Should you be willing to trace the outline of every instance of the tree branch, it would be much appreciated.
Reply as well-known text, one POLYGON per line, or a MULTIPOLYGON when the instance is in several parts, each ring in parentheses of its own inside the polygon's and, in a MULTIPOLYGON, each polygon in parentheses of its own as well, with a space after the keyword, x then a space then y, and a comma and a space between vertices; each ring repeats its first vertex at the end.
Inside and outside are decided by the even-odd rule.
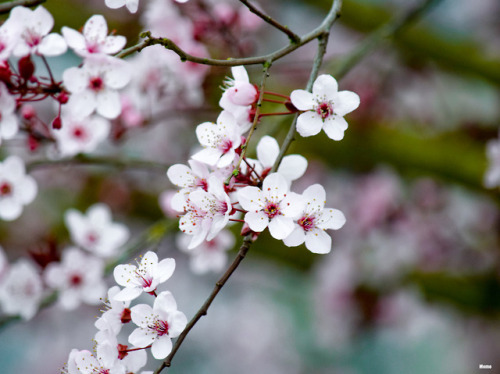
POLYGON ((257 8, 246 0, 240 0, 240 2, 246 6, 251 12, 255 14, 269 24, 287 35, 292 43, 299 43, 301 39, 298 35, 291 31, 288 27, 281 24, 268 15, 263 13, 257 8))
POLYGON ((223 276, 217 281, 212 292, 203 305, 189 322, 186 327, 177 339, 170 354, 166 358, 159 368, 153 374, 159 374, 164 369, 171 366, 171 362, 186 337, 195 325, 203 316, 207 314, 209 308, 216 296, 245 257, 252 244, 251 235, 247 235, 244 240, 235 259, 227 269, 223 276))
POLYGON ((229 58, 225 60, 218 59, 204 58, 194 56, 187 53, 171 40, 167 38, 154 38, 149 31, 142 33, 140 37, 146 39, 136 45, 124 50, 116 55, 116 57, 123 58, 133 53, 138 52, 147 47, 153 45, 161 45, 174 52, 180 57, 181 61, 188 61, 205 65, 222 66, 234 66, 263 64, 267 62, 273 62, 290 53, 313 40, 318 38, 323 34, 329 30, 339 15, 342 0, 334 0, 331 8, 323 22, 317 28, 300 38, 299 42, 290 44, 269 54, 261 56, 244 58, 229 58))
POLYGON ((43 3, 47 0, 16 0, 9 2, 1 4, 0 5, 0 14, 4 14, 10 12, 14 7, 19 6, 32 7, 43 3))
POLYGON ((170 165, 160 163, 152 161, 141 160, 121 159, 106 157, 97 157, 80 154, 74 157, 54 160, 39 160, 31 162, 27 164, 27 170, 30 172, 42 168, 55 167, 69 165, 81 166, 88 165, 94 165, 108 167, 112 167, 120 169, 145 169, 157 171, 164 174, 170 165))
POLYGON ((246 142, 242 149, 240 156, 237 163, 234 168, 233 172, 230 175, 225 182, 225 185, 229 185, 230 182, 233 176, 236 176, 239 170, 241 163, 245 156, 247 151, 249 142, 258 124, 261 107, 264 96, 264 89, 266 80, 268 76, 268 71, 272 63, 271 61, 264 63, 263 70, 263 74, 261 82, 259 88, 259 95, 258 100, 256 104, 256 110, 255 112, 252 126, 246 138, 246 142))

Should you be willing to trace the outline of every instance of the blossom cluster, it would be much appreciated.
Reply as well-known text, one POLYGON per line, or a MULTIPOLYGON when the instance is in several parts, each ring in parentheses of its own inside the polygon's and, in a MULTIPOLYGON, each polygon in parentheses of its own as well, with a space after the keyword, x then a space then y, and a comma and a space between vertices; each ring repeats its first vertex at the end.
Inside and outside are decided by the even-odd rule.
POLYGON ((120 223, 113 222, 109 207, 104 204, 95 204, 84 214, 74 209, 68 210, 65 215, 65 221, 73 243, 62 251, 62 259, 55 253, 49 252, 38 257, 35 252, 32 257, 37 261, 38 267, 32 262, 22 258, 10 265, 1 249, 0 276, 0 305, 4 313, 10 315, 19 315, 25 319, 31 319, 37 312, 44 298, 52 293, 57 291, 57 304, 65 310, 74 310, 83 303, 97 305, 106 292, 106 285, 104 281, 104 273, 105 261, 114 258, 120 253, 120 249, 127 241, 129 237, 129 232, 126 226, 120 223))
MULTIPOLYGON (((206 241, 210 242, 232 221, 243 221, 247 228, 245 232, 262 233, 267 227, 272 238, 282 240, 288 246, 297 246, 304 243, 312 253, 329 253, 333 242, 325 230, 330 229, 337 230, 345 224, 345 217, 339 209, 325 208, 326 192, 320 184, 309 186, 301 195, 291 191, 291 183, 306 173, 307 161, 302 155, 289 155, 284 157, 275 172, 271 172, 279 156, 279 145, 275 139, 266 135, 257 144, 257 160, 246 157, 247 139, 245 135, 249 128, 261 119, 255 118, 259 91, 250 81, 245 67, 232 67, 233 79, 227 79, 226 88, 219 102, 222 110, 215 123, 205 122, 197 126, 196 133, 201 149, 192 155, 188 165, 178 164, 171 166, 167 172, 170 181, 180 189, 170 199, 171 208, 180 213, 179 229, 191 238, 187 246, 187 250, 196 248, 206 241), (243 220, 238 218, 243 213, 243 220)), ((339 92, 334 77, 321 74, 314 83, 312 93, 302 90, 293 91, 290 98, 294 110, 301 112, 298 118, 298 129, 302 136, 310 136, 319 133, 322 127, 332 139, 341 140, 347 124, 342 116, 358 107, 359 97, 350 91, 339 92)))
POLYGON ((172 349, 172 338, 178 337, 184 329, 187 323, 186 316, 177 309, 177 304, 171 292, 167 291, 158 292, 158 286, 168 280, 173 274, 175 267, 174 259, 169 258, 158 261, 158 256, 153 252, 146 252, 138 265, 118 265, 114 270, 114 278, 117 284, 123 287, 113 286, 108 290, 107 295, 106 309, 96 321, 95 326, 98 330, 95 336, 95 353, 85 350, 74 349, 70 352, 66 369, 67 374, 106 373, 138 373, 147 363, 146 349, 150 348, 154 359, 165 359, 172 349), (128 336, 128 341, 130 345, 118 343, 122 327, 130 322, 136 326, 128 336), (153 306, 143 303, 131 306, 131 302, 143 293, 154 296, 153 306))

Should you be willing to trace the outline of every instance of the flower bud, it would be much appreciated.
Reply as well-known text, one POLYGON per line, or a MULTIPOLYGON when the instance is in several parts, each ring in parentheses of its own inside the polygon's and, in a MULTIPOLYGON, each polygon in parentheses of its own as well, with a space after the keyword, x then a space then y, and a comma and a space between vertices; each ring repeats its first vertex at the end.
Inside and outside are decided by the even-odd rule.
POLYGON ((31 59, 31 58, 30 54, 20 59, 18 63, 18 67, 20 75, 20 76, 26 80, 30 79, 32 77, 35 70, 35 67, 31 59))

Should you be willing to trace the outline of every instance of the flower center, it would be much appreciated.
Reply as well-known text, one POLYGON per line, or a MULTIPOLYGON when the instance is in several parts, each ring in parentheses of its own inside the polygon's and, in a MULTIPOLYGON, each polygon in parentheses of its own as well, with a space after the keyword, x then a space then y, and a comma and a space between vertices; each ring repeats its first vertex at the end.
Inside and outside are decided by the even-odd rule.
POLYGON ((89 88, 92 90, 96 92, 101 91, 104 87, 104 83, 101 77, 94 77, 90 79, 89 84, 89 88))
POLYGON ((25 41, 28 46, 33 47, 38 45, 41 41, 41 36, 33 30, 29 29, 27 29, 23 36, 25 41))
POLYGON ((11 195, 12 191, 12 187, 9 183, 5 182, 1 182, 3 183, 0 183, 0 197, 11 195))
POLYGON ((218 149, 224 153, 224 154, 228 152, 232 149, 233 145, 233 144, 231 140, 226 138, 226 139, 221 140, 219 144, 218 145, 218 149))
POLYGON ((307 216, 305 216, 298 220, 298 224, 302 227, 305 232, 309 231, 315 227, 315 222, 314 224, 315 217, 307 216))
POLYGON ((74 128, 72 132, 74 137, 74 138, 81 139, 85 139, 86 137, 86 132, 83 127, 78 126, 74 128))
POLYGON ((158 336, 168 335, 169 331, 169 325, 166 321, 160 320, 157 319, 151 327, 150 325, 150 328, 156 331, 158 336))
POLYGON ((333 106, 331 102, 323 102, 319 104, 316 109, 317 114, 320 115, 323 120, 324 120, 333 114, 333 106))
POLYGON ((75 287, 79 286, 82 282, 83 280, 81 276, 82 275, 77 274, 73 274, 70 278, 70 282, 71 286, 75 287))
POLYGON ((124 308, 123 312, 122 312, 120 320, 123 324, 127 323, 131 321, 131 310, 128 308, 124 308))
POLYGON ((279 205, 273 202, 269 202, 264 209, 265 214, 271 219, 280 214, 279 205))

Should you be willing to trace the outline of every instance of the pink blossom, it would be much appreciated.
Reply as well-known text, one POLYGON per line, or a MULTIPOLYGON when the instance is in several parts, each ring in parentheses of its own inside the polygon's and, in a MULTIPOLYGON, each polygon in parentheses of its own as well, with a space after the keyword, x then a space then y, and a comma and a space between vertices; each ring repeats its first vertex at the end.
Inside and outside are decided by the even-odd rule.
POLYGON ((263 182, 262 189, 252 186, 245 187, 237 192, 238 199, 241 206, 248 211, 245 215, 244 220, 249 225, 250 229, 256 232, 262 232, 265 228, 269 227, 270 235, 279 240, 286 238, 294 230, 294 219, 303 211, 303 201, 301 196, 289 191, 288 183, 284 177, 278 173, 274 173, 267 176, 263 182))
POLYGON ((119 95, 117 90, 126 86, 130 80, 130 76, 127 63, 123 60, 112 57, 94 54, 86 58, 82 67, 73 67, 64 71, 63 76, 64 85, 71 94, 68 104, 74 114, 80 117, 84 117, 90 115, 96 109, 97 113, 108 119, 115 119, 121 112, 121 104, 119 95))
POLYGON ((18 156, 11 156, 0 163, 0 219, 11 221, 16 219, 21 215, 23 206, 32 202, 36 196, 37 190, 37 185, 34 179, 30 176, 25 174, 25 168, 24 163, 18 156))
POLYGON ((80 153, 90 153, 94 151, 100 143, 104 141, 109 135, 111 128, 110 122, 98 116, 92 116, 80 118, 75 116, 70 113, 66 113, 61 116, 62 126, 60 129, 55 129, 51 132, 56 140, 56 146, 59 152, 62 157, 73 156, 80 153))
POLYGON ((70 247, 63 251, 61 263, 52 262, 46 267, 44 275, 47 285, 52 288, 59 291, 58 298, 58 302, 64 309, 69 310, 75 309, 83 302, 94 305, 98 304, 105 293, 106 288, 103 280, 104 264, 102 260, 96 257, 87 254, 75 247, 70 247))
POLYGON ((211 240, 227 225, 232 208, 231 202, 229 196, 225 193, 222 180, 215 175, 211 175, 208 181, 208 190, 198 189, 186 194, 182 192, 177 193, 171 200, 172 208, 181 211, 185 211, 179 222, 179 227, 181 231, 188 235, 193 236, 188 248, 191 249, 201 244, 205 240, 211 240))
POLYGON ((33 53, 48 56, 55 56, 60 55, 66 52, 67 46, 62 36, 55 33, 48 34, 52 29, 54 24, 54 20, 52 16, 43 6, 39 6, 34 10, 21 6, 16 6, 10 13, 7 27, 15 29, 20 37, 17 41, 13 50, 13 54, 18 57, 22 57, 33 53))
POLYGON ((17 134, 18 130, 18 121, 17 117, 15 113, 16 105, 16 100, 9 92, 7 88, 3 82, 0 82, 0 145, 3 139, 11 139, 17 134))
POLYGON ((72 209, 68 210, 65 214, 65 222, 70 232, 72 240, 81 247, 100 257, 109 257, 117 254, 121 246, 125 244, 129 237, 129 230, 125 225, 113 222, 110 209, 106 204, 95 204, 88 209, 85 215, 76 210, 72 209))
POLYGON ((329 75, 320 75, 313 84, 312 93, 304 90, 296 90, 291 93, 290 97, 291 101, 295 107, 304 113, 300 114, 297 120, 297 130, 300 135, 304 137, 312 136, 317 134, 323 129, 329 138, 336 140, 341 140, 348 125, 343 117, 357 108, 360 102, 358 95, 350 91, 342 91, 338 92, 338 85, 335 79, 329 75))
POLYGON ((218 118, 216 123, 205 122, 197 126, 196 133, 198 140, 204 149, 191 156, 194 160, 206 163, 206 164, 220 168, 228 166, 234 159, 236 154, 235 150, 241 145, 241 138, 236 121, 233 115, 226 111, 222 111, 218 118))
POLYGON ((22 318, 27 320, 32 318, 38 310, 43 294, 43 290, 42 281, 39 273, 35 267, 28 261, 21 259, 10 267, 5 274, 0 280, 0 304, 3 310, 6 314, 13 315, 19 314, 22 318))
POLYGON ((318 183, 307 188, 302 195, 305 203, 303 211, 298 217, 294 229, 291 234, 284 239, 284 243, 288 246, 297 246, 305 242, 306 248, 312 252, 322 254, 331 252, 331 237, 324 231, 327 229, 340 229, 344 224, 346 220, 344 215, 339 209, 324 208, 326 195, 324 188, 318 183))
POLYGON ((113 273, 116 282, 121 286, 126 287, 114 296, 115 300, 122 301, 127 301, 135 299, 143 292, 154 294, 159 284, 163 283, 171 277, 175 268, 175 260, 171 258, 164 259, 158 263, 158 257, 155 252, 148 251, 143 257, 141 261, 137 266, 129 264, 116 266, 113 273))
POLYGON ((187 323, 187 319, 183 312, 177 311, 177 305, 174 298, 170 292, 166 291, 159 294, 154 303, 153 308, 146 304, 140 304, 135 306, 131 309, 132 313, 132 321, 138 326, 129 337, 129 342, 135 346, 140 347, 146 347, 152 344, 151 351, 154 357, 159 360, 165 358, 172 351, 172 344, 171 339, 179 336, 184 329, 187 323))
POLYGON ((116 336, 121 330, 123 324, 130 322, 130 301, 123 301, 115 300, 115 296, 120 292, 120 288, 117 285, 108 289, 108 296, 106 305, 107 309, 95 322, 95 326, 97 329, 102 331, 107 330, 111 331, 116 336))
POLYGON ((222 107, 229 105, 246 106, 254 104, 258 98, 258 92, 255 86, 250 83, 248 75, 245 68, 242 66, 231 67, 231 71, 234 79, 228 78, 225 83, 226 89, 221 98, 219 104, 222 107))
POLYGON ((180 249, 190 255, 190 269, 196 274, 203 274, 211 271, 214 272, 219 272, 223 270, 227 262, 227 251, 233 248, 235 241, 234 236, 229 230, 222 230, 211 240, 203 242, 195 248, 189 249, 189 243, 191 240, 188 236, 181 234, 177 239, 177 243, 180 249))
POLYGON ((82 33, 68 27, 62 27, 62 33, 69 47, 73 49, 78 55, 85 57, 91 54, 101 53, 110 55, 118 52, 126 45, 126 37, 120 36, 108 35, 108 28, 105 18, 101 15, 93 15, 85 24, 82 33))

